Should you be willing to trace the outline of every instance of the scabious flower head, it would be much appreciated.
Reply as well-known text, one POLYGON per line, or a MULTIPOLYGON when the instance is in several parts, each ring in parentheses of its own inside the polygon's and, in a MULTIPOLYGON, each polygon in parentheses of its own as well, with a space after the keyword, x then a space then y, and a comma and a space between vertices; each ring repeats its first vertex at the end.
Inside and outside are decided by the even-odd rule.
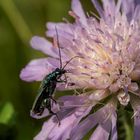
MULTIPOLYGON (((75 95, 69 95, 58 98, 59 109, 57 109, 55 105, 51 108, 56 111, 61 121, 61 125, 59 125, 55 116, 53 116, 46 122, 45 122, 41 131, 35 138, 35 140, 81 140, 91 129, 95 128, 89 140, 106 140, 110 138, 112 140, 117 140, 117 129, 116 125, 117 117, 116 112, 118 103, 123 106, 131 105, 135 114, 133 116, 134 120, 134 139, 137 140, 140 138, 140 90, 139 86, 140 74, 140 7, 138 0, 118 0, 117 2, 114 0, 102 0, 103 7, 99 4, 98 0, 91 0, 100 15, 100 18, 94 15, 92 16, 86 16, 79 0, 72 0, 72 10, 68 13, 76 19, 74 23, 65 22, 67 23, 47 23, 48 30, 46 33, 47 37, 55 38, 58 34, 59 44, 61 49, 62 65, 66 64, 68 60, 75 56, 79 56, 78 58, 74 59, 67 65, 66 69, 69 73, 66 73, 67 79, 67 84, 57 84, 57 89, 64 90, 72 89, 75 93, 79 93, 75 95), (93 109, 96 109, 96 105, 102 103, 100 102, 110 97, 103 107, 94 112, 93 109), (81 93, 76 89, 82 89, 81 93)), ((21 79, 28 81, 40 81, 48 74, 58 67, 59 69, 59 57, 58 48, 46 39, 42 37, 34 36, 31 41, 31 45, 34 49, 39 50, 50 56, 48 57, 31 61, 21 72, 21 79)), ((46 109, 41 117, 44 117, 48 115, 47 109, 46 109)), ((33 114, 32 117, 39 118, 33 114)))

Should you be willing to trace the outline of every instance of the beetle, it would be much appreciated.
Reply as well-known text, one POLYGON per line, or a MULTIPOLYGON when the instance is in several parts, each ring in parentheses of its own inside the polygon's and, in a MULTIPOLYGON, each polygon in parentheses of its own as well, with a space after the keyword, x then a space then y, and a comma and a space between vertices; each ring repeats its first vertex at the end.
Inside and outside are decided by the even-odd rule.
POLYGON ((67 60, 66 64, 62 67, 61 53, 59 45, 58 36, 57 30, 56 29, 58 46, 59 51, 60 63, 60 68, 57 68, 53 71, 47 75, 45 77, 42 81, 38 92, 38 95, 35 100, 31 110, 31 113, 38 115, 36 116, 41 116, 46 108, 47 108, 49 112, 51 115, 55 115, 57 118, 59 122, 60 125, 60 121, 58 115, 52 111, 52 104, 53 102, 57 103, 53 97, 54 92, 56 88, 58 82, 67 82, 66 77, 65 75, 65 80, 61 80, 61 78, 67 71, 66 72, 65 68, 70 61, 71 61, 75 58, 80 56, 76 56, 72 57, 68 62, 67 60))

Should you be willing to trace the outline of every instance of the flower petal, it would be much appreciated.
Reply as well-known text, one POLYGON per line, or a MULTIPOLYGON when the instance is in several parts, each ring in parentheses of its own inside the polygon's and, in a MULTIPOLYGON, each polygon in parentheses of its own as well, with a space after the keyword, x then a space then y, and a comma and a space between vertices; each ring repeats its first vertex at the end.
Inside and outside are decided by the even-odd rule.
POLYGON ((46 39, 42 37, 34 36, 31 40, 30 42, 32 47, 33 48, 37 50, 39 50, 46 54, 50 56, 55 57, 57 58, 58 56, 57 50, 58 51, 56 48, 53 48, 52 44, 47 40, 46 39))
POLYGON ((117 125, 116 124, 117 120, 117 116, 115 111, 112 115, 111 119, 112 123, 111 137, 111 140, 117 140, 118 139, 117 136, 117 125))
POLYGON ((72 0, 72 9, 76 14, 76 15, 80 17, 79 21, 80 19, 80 21, 83 25, 87 25, 87 20, 84 12, 81 4, 79 0, 72 0))
POLYGON ((74 95, 72 96, 68 95, 70 96, 63 96, 59 98, 59 101, 60 103, 63 102, 63 105, 61 107, 67 108, 72 107, 77 107, 79 104, 79 106, 84 104, 84 102, 86 98, 86 96, 78 96, 74 95))
POLYGON ((118 0, 116 7, 116 14, 117 16, 119 12, 120 14, 121 5, 123 0, 118 0))
POLYGON ((98 121, 99 118, 100 120, 100 117, 98 117, 102 114, 98 115, 98 113, 95 113, 93 116, 93 114, 88 116, 88 117, 73 129, 71 133, 71 138, 69 139, 74 140, 80 140, 84 137, 86 133, 89 133, 87 132, 91 130, 89 129, 91 129, 97 125, 98 121))
POLYGON ((69 139, 69 136, 71 131, 73 127, 77 125, 82 118, 82 117, 86 116, 89 112, 91 108, 77 108, 74 113, 73 112, 70 116, 70 114, 66 117, 65 118, 63 112, 62 114, 61 112, 62 117, 64 117, 61 121, 61 123, 59 126, 56 122, 52 122, 52 117, 49 121, 49 122, 44 124, 42 129, 40 133, 35 137, 35 140, 47 140, 45 139, 52 140, 60 140, 58 139, 64 140, 69 139), (51 127, 51 131, 50 129, 51 127))
POLYGON ((101 124, 97 127, 92 135, 89 140, 108 140, 109 138, 109 137, 111 130, 111 122, 112 121, 108 120, 107 121, 102 124, 101 124))
POLYGON ((48 22, 50 23, 46 23, 48 24, 46 25, 48 29, 48 31, 46 31, 46 35, 49 37, 53 37, 57 34, 55 33, 58 33, 59 39, 59 43, 61 47, 61 44, 64 45, 62 44, 64 43, 60 43, 65 39, 69 40, 70 42, 73 38, 73 30, 72 32, 73 29, 69 27, 72 25, 63 23, 58 23, 48 22), (57 32, 56 31, 57 28, 57 32))
POLYGON ((46 140, 46 138, 53 129, 55 126, 56 125, 53 120, 53 116, 52 118, 48 120, 48 121, 44 123, 42 129, 38 135, 33 139, 35 140, 46 140), (47 131, 46 132, 46 130, 47 130, 47 131))
POLYGON ((140 3, 140 1, 139 0, 135 0, 135 5, 139 5, 140 3))
POLYGON ((53 66, 52 66, 47 62, 47 58, 43 58, 45 59, 39 59, 33 60, 24 68, 22 70, 20 74, 20 78, 25 81, 31 82, 34 81, 39 81, 43 80, 44 77, 52 71, 53 66))
POLYGON ((103 0, 103 6, 106 18, 111 18, 109 17, 114 18, 115 14, 115 7, 116 9, 115 5, 115 1, 113 0, 103 0))
POLYGON ((136 111, 137 112, 135 116, 134 117, 134 138, 135 140, 139 140, 140 136, 140 106, 138 110, 138 107, 136 111))
POLYGON ((130 21, 131 21, 134 11, 135 6, 134 1, 135 0, 122 0, 122 9, 126 16, 127 16, 129 22, 130 21))
POLYGON ((140 14, 140 4, 136 6, 133 18, 135 20, 139 20, 140 14))
MULTIPOLYGON (((93 128, 98 124, 104 128, 107 132, 108 133, 110 133, 111 129, 111 123, 112 125, 112 129, 116 130, 113 128, 116 126, 116 122, 111 122, 114 121, 114 109, 111 110, 110 111, 108 106, 106 106, 102 108, 93 114, 90 115, 86 118, 74 128, 73 129, 70 136, 71 136, 70 140, 80 140, 93 128)), ((112 134, 112 138, 115 137, 115 131, 111 130, 113 131, 112 134)), ((97 132, 98 134, 98 129, 97 132)), ((96 139, 98 140, 98 138, 96 139)))
POLYGON ((61 108, 60 112, 57 113, 59 118, 61 121, 61 125, 59 126, 56 122, 56 117, 50 117, 52 118, 48 122, 45 122, 41 131, 35 138, 35 140, 44 140, 48 139, 55 140, 61 139, 62 140, 66 140, 68 138, 71 131, 75 124, 76 125, 81 119, 81 118, 88 114, 91 108, 84 108, 80 106, 80 107, 78 106, 83 104, 83 100, 85 100, 86 99, 82 96, 62 96, 58 101, 61 107, 63 104, 63 108, 61 108), (72 105, 74 106, 71 106, 72 105))
MULTIPOLYGON (((71 27, 72 25, 68 23, 60 23, 48 22, 46 25, 46 27, 50 30, 55 30, 55 28, 57 28, 57 30, 65 31, 69 33, 69 34, 73 34, 71 27)), ((56 32, 57 31, 55 31, 55 32, 56 32)))
POLYGON ((87 110, 79 109, 81 110, 78 110, 73 114, 65 118, 61 121, 61 123, 60 127, 56 126, 53 131, 49 136, 49 138, 53 140, 57 140, 60 139, 65 140, 69 138, 69 134, 75 124, 76 126, 77 124, 80 120, 78 119, 81 119, 81 115, 83 115, 83 113, 86 114, 88 114, 83 112, 87 110))
POLYGON ((103 10, 98 1, 99 0, 91 0, 93 4, 97 10, 99 14, 103 19, 104 17, 104 15, 103 10))

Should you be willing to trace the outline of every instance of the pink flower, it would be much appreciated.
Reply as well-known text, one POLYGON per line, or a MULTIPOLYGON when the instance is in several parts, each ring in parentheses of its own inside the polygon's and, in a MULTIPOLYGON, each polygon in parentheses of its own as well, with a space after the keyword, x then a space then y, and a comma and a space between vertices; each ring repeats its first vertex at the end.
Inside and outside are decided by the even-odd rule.
MULTIPOLYGON (((117 4, 114 0, 102 0, 103 6, 103 10, 97 0, 91 0, 96 8, 100 16, 100 18, 94 14, 91 16, 86 16, 79 0, 72 0, 72 10, 68 13, 75 18, 75 23, 47 23, 48 30, 46 33, 47 37, 56 38, 56 27, 58 32, 59 43, 61 48, 63 66, 70 58, 77 56, 82 56, 74 60, 67 65, 66 69, 70 73, 66 73, 68 84, 59 84, 58 85, 57 89, 66 90, 73 89, 78 95, 65 96, 58 99, 59 110, 55 105, 52 109, 58 114, 62 124, 59 126, 56 117, 52 116, 47 122, 45 122, 40 133, 35 138, 35 140, 81 140, 92 128, 96 128, 92 135, 90 136, 90 140, 108 140, 110 136, 112 140, 117 140, 117 131, 116 125, 117 117, 116 113, 117 107, 117 102, 126 107, 130 103, 134 111, 133 119, 134 117, 134 139, 139 140, 140 136, 140 90, 139 86, 140 74, 140 17, 140 5, 138 0, 118 0, 117 4), (104 105, 93 113, 93 109, 96 109, 96 105, 104 102, 107 98, 108 100, 104 105), (77 91, 81 88, 82 92, 77 91), (74 83, 74 85, 69 84, 70 83, 74 83)), ((58 49, 50 42, 46 38, 36 36, 31 39, 31 45, 34 49, 39 50, 49 56, 49 57, 32 61, 22 70, 20 75, 21 79, 31 82, 32 81, 41 81, 48 74, 58 67, 59 69, 59 56, 58 49)), ((49 115, 46 108, 41 118, 49 115)), ((39 117, 32 114, 32 117, 37 118, 39 117)))

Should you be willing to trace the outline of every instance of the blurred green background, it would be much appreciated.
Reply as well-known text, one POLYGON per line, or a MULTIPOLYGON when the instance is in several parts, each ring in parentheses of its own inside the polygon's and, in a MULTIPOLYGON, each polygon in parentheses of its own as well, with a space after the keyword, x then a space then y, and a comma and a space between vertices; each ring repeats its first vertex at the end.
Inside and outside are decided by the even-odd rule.
POLYGON ((70 1, 62 0, 5 0, 1 0, 0 3, 0 62, 1 66, 0 71, 0 115, 0 140, 32 140, 34 136, 38 133, 42 126, 43 120, 35 120, 31 118, 29 114, 32 104, 37 93, 39 83, 27 83, 19 79, 19 75, 20 71, 30 60, 35 58, 44 57, 42 53, 36 51, 30 48, 29 41, 33 35, 37 35, 44 36, 45 34, 45 25, 47 21, 61 21, 62 17, 67 17, 67 12, 70 7, 70 1))
MULTIPOLYGON (((46 30, 45 26, 46 22, 50 21, 57 22, 62 21, 63 16, 68 19, 70 18, 68 15, 68 10, 70 10, 71 4, 71 0, 0 0, 0 68, 0 113, 0 140, 32 140, 34 136, 38 133, 42 126, 43 120, 35 120, 30 117, 29 113, 38 90, 39 83, 27 83, 19 79, 19 74, 22 68, 32 59, 33 59, 45 56, 40 52, 38 52, 30 48, 29 42, 32 36, 35 35, 45 36, 45 30, 46 30)), ((87 9, 91 7, 91 3, 83 0, 87 9)))
MULTIPOLYGON (((39 82, 27 83, 19 79, 19 74, 21 70, 30 60, 35 58, 44 57, 45 55, 32 49, 30 46, 29 42, 32 36, 37 35, 41 36, 45 36, 46 27, 45 26, 46 22, 50 21, 57 22, 61 22, 63 17, 68 18, 66 19, 71 20, 70 16, 68 16, 68 12, 71 8, 71 0, 0 0, 0 140, 32 140, 35 135, 39 132, 41 128, 43 123, 47 119, 39 120, 35 120, 30 117, 30 110, 37 93, 39 82)), ((122 120, 123 124, 119 124, 121 127, 119 135, 122 131, 122 136, 120 139, 132 140, 132 128, 126 122, 127 120, 124 114, 122 120)), ((90 1, 91 0, 81 0, 83 4, 86 11, 95 11, 95 10, 90 1)))

